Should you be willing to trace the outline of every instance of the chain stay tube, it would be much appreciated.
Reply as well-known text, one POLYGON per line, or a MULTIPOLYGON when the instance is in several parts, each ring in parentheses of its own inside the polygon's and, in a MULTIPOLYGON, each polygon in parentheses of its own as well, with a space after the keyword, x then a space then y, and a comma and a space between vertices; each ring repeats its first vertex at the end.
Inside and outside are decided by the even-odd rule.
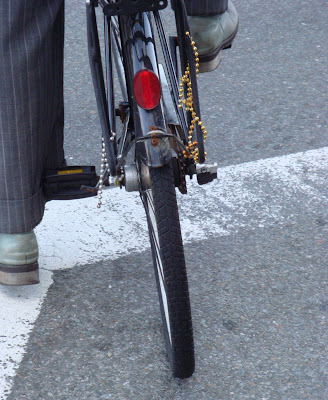
MULTIPOLYGON (((132 81, 136 73, 144 69, 150 70, 160 79, 157 61, 155 46, 149 13, 138 13, 130 16, 123 15, 119 16, 119 20, 124 62, 128 88, 128 92, 133 104, 133 112, 134 127, 136 139, 151 134, 153 131, 167 132, 167 124, 164 116, 162 100, 153 110, 146 110, 138 106, 133 99, 132 81)), ((147 140, 137 143, 136 152, 140 154, 142 162, 151 167, 160 167, 166 164, 171 160, 172 154, 171 148, 168 139, 164 137, 155 138, 156 132, 152 137, 147 138, 147 140)))

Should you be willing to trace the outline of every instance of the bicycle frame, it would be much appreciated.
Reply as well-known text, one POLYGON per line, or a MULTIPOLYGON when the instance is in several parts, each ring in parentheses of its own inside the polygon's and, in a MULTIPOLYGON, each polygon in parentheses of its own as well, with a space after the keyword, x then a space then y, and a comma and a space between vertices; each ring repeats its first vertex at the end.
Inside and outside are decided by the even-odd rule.
MULTIPOLYGON (((168 133, 168 122, 165 117, 163 98, 153 110, 145 110, 138 106, 133 98, 132 81, 136 73, 144 69, 151 70, 160 80, 160 76, 151 21, 151 13, 143 12, 127 15, 117 15, 123 55, 127 100, 129 112, 126 123, 126 133, 118 148, 116 134, 112 63, 113 44, 111 40, 111 15, 106 15, 106 9, 109 3, 105 0, 99 1, 105 15, 105 38, 106 78, 107 88, 105 87, 95 12, 95 8, 98 4, 98 0, 87 0, 87 18, 89 53, 90 62, 98 109, 108 162, 108 169, 111 176, 120 175, 124 160, 129 148, 128 144, 134 139, 136 143, 136 151, 144 164, 150 167, 160 167, 170 162, 172 155, 172 137, 177 141, 181 140, 180 144, 174 143, 173 147, 187 145, 187 128, 190 124, 190 117, 186 118, 184 111, 178 107, 178 74, 175 49, 171 46, 171 53, 169 50, 158 10, 153 11, 155 21, 161 44, 168 73, 169 83, 174 108, 181 126, 180 137, 168 133), (155 142, 151 139, 156 138, 155 142)), ((182 32, 188 28, 183 2, 179 0, 174 2, 175 6, 176 23, 178 27, 179 37, 175 42, 180 42, 180 48, 184 49, 180 54, 183 69, 189 63, 195 101, 195 109, 200 116, 195 67, 194 62, 188 62, 194 59, 188 38, 182 36, 182 32)), ((202 133, 197 125, 196 128, 197 141, 200 153, 199 158, 200 163, 205 161, 202 133)), ((186 165, 190 167, 194 163, 186 159, 186 165)), ((188 168, 191 176, 194 172, 194 168, 188 168)))

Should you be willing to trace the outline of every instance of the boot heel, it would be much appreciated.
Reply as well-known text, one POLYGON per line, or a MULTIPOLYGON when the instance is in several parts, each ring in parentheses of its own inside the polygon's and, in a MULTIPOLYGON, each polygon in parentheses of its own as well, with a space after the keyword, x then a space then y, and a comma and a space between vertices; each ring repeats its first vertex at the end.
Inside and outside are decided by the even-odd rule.
POLYGON ((39 282, 39 273, 38 262, 34 262, 36 263, 26 265, 14 266, 9 266, 4 264, 0 264, 0 284, 11 286, 29 285, 38 284, 39 282))
POLYGON ((203 59, 203 61, 201 56, 198 58, 200 58, 199 65, 199 72, 202 73, 213 71, 217 68, 220 63, 221 59, 221 52, 218 52, 213 58, 212 56, 210 60, 209 57, 205 57, 208 59, 203 59))

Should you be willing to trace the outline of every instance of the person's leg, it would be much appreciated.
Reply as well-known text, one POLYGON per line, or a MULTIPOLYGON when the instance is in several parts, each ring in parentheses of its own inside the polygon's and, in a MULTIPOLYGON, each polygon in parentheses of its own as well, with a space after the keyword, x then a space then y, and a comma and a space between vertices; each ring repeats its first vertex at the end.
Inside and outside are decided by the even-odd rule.
POLYGON ((214 70, 219 64, 221 56, 221 50, 230 47, 236 35, 238 27, 238 15, 232 1, 228 0, 185 0, 185 2, 191 33, 198 49, 199 56, 200 72, 205 72, 214 70))
POLYGON ((45 202, 42 191, 42 175, 46 167, 59 167, 64 164, 63 137, 63 98, 62 94, 63 66, 64 0, 0 0, 0 7, 0 284, 1 282, 1 271, 7 271, 12 264, 20 265, 22 260, 13 258, 8 252, 10 247, 15 253, 15 239, 19 243, 22 259, 27 259, 30 264, 35 264, 35 248, 36 240, 31 231, 42 219, 45 202), (34 255, 31 259, 25 255, 30 251, 34 255))
POLYGON ((47 161, 52 166, 59 166, 64 162, 63 143, 63 111, 62 88, 63 40, 63 0, 52 0, 46 2, 42 0, 0 0, 0 7, 0 202, 0 232, 13 233, 27 232, 35 227, 43 217, 44 203, 41 187, 41 177, 47 161))

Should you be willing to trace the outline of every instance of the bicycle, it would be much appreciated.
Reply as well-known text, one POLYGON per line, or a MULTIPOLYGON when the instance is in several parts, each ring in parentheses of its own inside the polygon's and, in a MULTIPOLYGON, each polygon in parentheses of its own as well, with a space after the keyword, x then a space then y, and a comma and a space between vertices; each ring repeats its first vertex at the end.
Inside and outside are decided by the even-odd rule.
POLYGON ((197 86, 198 58, 197 49, 190 35, 184 3, 180 0, 171 1, 175 16, 177 35, 166 39, 160 12, 169 5, 167 0, 86 0, 89 57, 102 134, 102 159, 100 176, 96 176, 95 167, 68 167, 48 174, 45 181, 45 189, 49 199, 71 199, 98 195, 100 207, 104 187, 124 187, 128 191, 139 191, 146 213, 167 353, 174 377, 187 378, 193 374, 195 366, 193 333, 187 277, 176 195, 176 186, 183 194, 187 193, 186 176, 197 176, 198 184, 205 184, 216 178, 217 165, 206 162, 204 146, 206 131, 201 121, 197 86), (102 10, 104 21, 104 70, 102 62, 95 8, 99 6, 102 10), (157 32, 165 65, 158 64, 154 25, 157 32), (114 78, 119 82, 120 98, 116 101, 117 91, 114 87, 114 78), (126 162, 133 155, 133 163, 126 162))

